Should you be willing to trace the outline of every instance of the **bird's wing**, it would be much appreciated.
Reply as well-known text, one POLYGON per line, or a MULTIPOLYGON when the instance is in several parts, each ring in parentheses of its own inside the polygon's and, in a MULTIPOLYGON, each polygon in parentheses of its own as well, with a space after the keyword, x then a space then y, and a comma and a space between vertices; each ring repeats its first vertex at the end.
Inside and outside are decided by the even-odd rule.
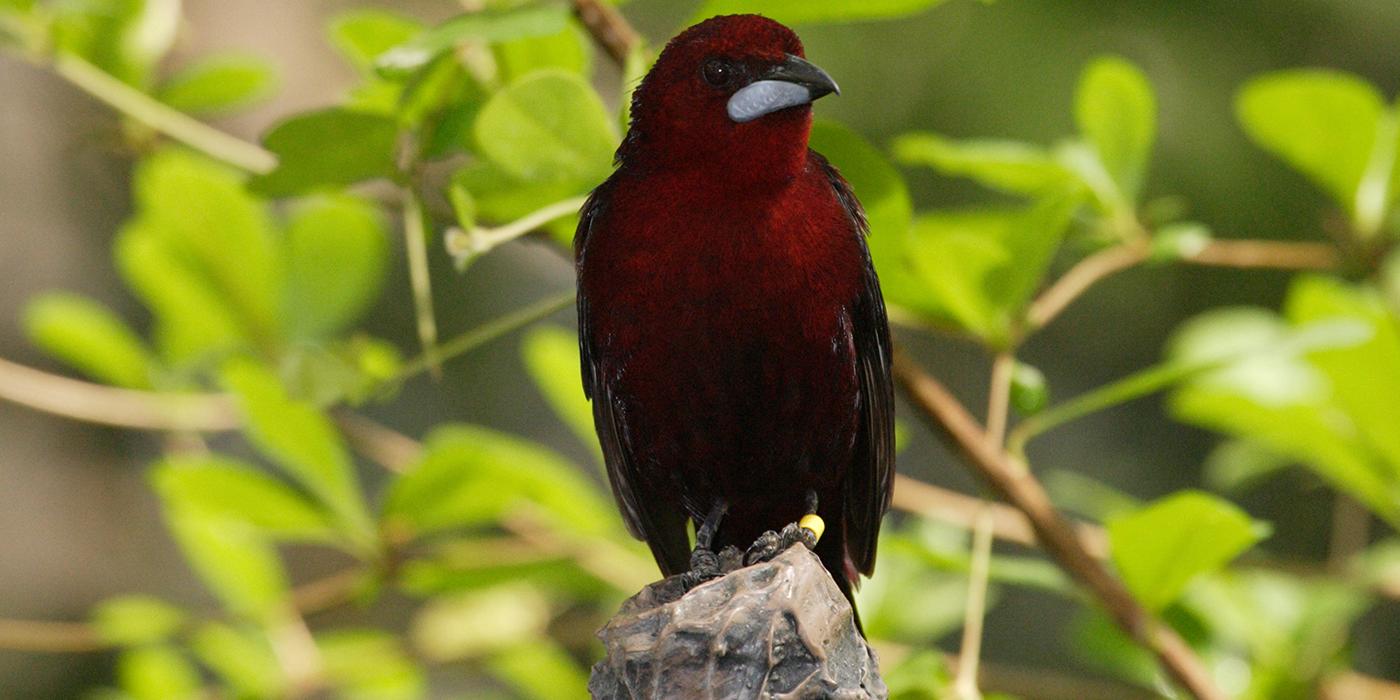
POLYGON ((855 458, 845 478, 844 507, 847 554, 857 570, 867 575, 873 572, 881 518, 889 508, 892 492, 895 456, 893 423, 894 401, 891 374, 891 346, 884 304, 877 277, 865 238, 868 233, 868 225, 862 208, 850 186, 834 167, 814 152, 815 159, 822 167, 840 202, 850 217, 863 262, 862 285, 849 310, 858 369, 861 411, 855 458))
MULTIPOLYGON (((615 375, 598 356, 592 322, 594 315, 583 287, 580 283, 577 301, 580 353, 583 387, 586 396, 591 399, 594 419, 612 491, 630 533, 648 544, 662 572, 669 576, 689 569, 689 544, 684 513, 655 494, 648 493, 645 480, 639 478, 636 462, 627 440, 626 412, 621 410, 613 391, 612 381, 615 375)), ((577 266, 582 269, 589 236, 605 205, 609 183, 605 183, 590 195, 583 207, 574 242, 577 266)))

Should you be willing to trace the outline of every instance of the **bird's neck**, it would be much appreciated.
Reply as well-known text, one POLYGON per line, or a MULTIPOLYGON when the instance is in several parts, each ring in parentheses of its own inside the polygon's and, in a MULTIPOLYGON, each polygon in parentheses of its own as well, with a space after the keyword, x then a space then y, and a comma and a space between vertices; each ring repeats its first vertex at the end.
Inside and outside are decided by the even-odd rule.
POLYGON ((635 128, 618 154, 623 166, 682 174, 706 181, 711 188, 751 190, 785 186, 806 169, 811 118, 809 110, 793 110, 790 114, 772 115, 766 123, 748 128, 736 125, 732 131, 718 136, 701 131, 679 130, 652 131, 635 128))

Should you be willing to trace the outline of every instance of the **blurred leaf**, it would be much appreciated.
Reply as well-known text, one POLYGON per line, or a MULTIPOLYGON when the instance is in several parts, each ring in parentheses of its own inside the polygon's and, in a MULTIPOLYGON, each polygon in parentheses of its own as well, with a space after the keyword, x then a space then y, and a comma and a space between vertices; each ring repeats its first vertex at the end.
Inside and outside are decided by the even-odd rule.
POLYGON ((193 634, 190 641, 191 650, 199 660, 235 691, 238 697, 279 697, 286 694, 286 681, 266 637, 260 631, 238 628, 224 623, 207 623, 193 634))
POLYGON ((1161 262, 1169 262, 1186 259, 1196 255, 1208 247, 1212 241, 1212 233, 1208 227, 1198 222, 1176 222, 1161 227, 1153 236, 1149 255, 1151 260, 1161 262))
POLYGON ((521 38, 499 43, 494 47, 501 78, 505 83, 513 82, 534 71, 549 69, 558 69, 585 77, 590 76, 591 45, 589 36, 574 19, 570 19, 559 32, 553 34, 521 38))
POLYGON ((491 43, 527 37, 553 35, 563 30, 570 15, 569 6, 562 4, 549 3, 496 9, 486 9, 460 15, 425 31, 379 55, 375 62, 375 68, 382 74, 388 76, 402 76, 417 70, 458 45, 471 41, 491 43))
POLYGON ((1056 506, 1100 522, 1138 510, 1143 506, 1141 501, 1102 481, 1074 471, 1057 469, 1049 471, 1044 478, 1045 487, 1056 506))
POLYGON ((952 687, 953 675, 943 654, 938 650, 925 649, 915 651, 891 668, 885 671, 884 680, 889 691, 889 700, 943 700, 956 696, 952 687))
POLYGON ((220 518, 244 523, 269 537, 290 540, 325 541, 333 539, 335 530, 328 514, 280 481, 236 459, 211 454, 169 457, 154 469, 151 477, 157 491, 165 502, 220 518))
POLYGON ((539 700, 584 700, 590 697, 588 689, 589 676, 563 647, 551 640, 539 640, 532 642, 518 644, 495 653, 486 661, 486 666, 493 674, 507 682, 524 697, 539 700))
POLYGON ((296 115, 279 123, 263 138, 264 146, 278 157, 278 167, 270 173, 254 177, 249 183, 249 188, 264 195, 283 196, 303 193, 327 186, 351 184, 366 180, 394 177, 397 171, 398 124, 388 116, 335 107, 296 115))
POLYGON ((175 109, 198 115, 216 114, 244 107, 270 96, 277 88, 277 75, 274 67, 260 56, 244 54, 224 54, 206 58, 185 68, 166 81, 157 94, 159 99, 175 109))
POLYGON ((1148 609, 1160 611, 1179 597, 1184 589, 1198 576, 1218 569, 1268 535, 1268 526, 1250 519, 1244 512, 1228 502, 1203 492, 1183 491, 1154 502, 1132 513, 1114 516, 1106 523, 1113 560, 1127 586, 1148 609))
POLYGON ((119 656, 117 666, 117 677, 122 690, 134 700, 192 700, 203 696, 198 670, 175 648, 162 645, 137 648, 126 651, 119 656))
POLYGON ((289 398, 275 376, 251 362, 232 362, 223 371, 224 384, 236 397, 247 422, 246 430, 252 442, 337 515, 347 535, 363 546, 373 538, 373 526, 362 497, 352 462, 337 432, 329 420, 311 405, 289 398))
POLYGON ((172 47, 179 27, 181 3, 157 0, 105 0, 100 2, 84 2, 78 1, 46 3, 44 8, 52 12, 52 41, 55 49, 76 54, 123 81, 144 90, 149 86, 156 66, 172 47))
POLYGON ((136 250, 118 250, 118 256, 128 255, 128 281, 162 316, 162 325, 167 333, 184 334, 173 327, 183 322, 208 323, 189 316, 199 313, 234 313, 244 333, 265 341, 274 335, 282 263, 272 222, 262 203, 246 193, 241 177, 223 166, 184 151, 170 149, 151 156, 138 166, 135 177, 136 217, 128 223, 124 236, 139 240, 125 243, 136 250), (164 296, 181 292, 195 295, 195 299, 177 300, 164 296), (166 263, 170 268, 146 269, 145 264, 166 263), (179 282, 154 279, 165 275, 174 276, 179 282))
POLYGON ((348 195, 332 195, 314 198, 296 209, 288 224, 286 244, 287 278, 283 299, 285 325, 290 336, 300 338, 316 338, 336 333, 355 322, 379 296, 389 253, 385 222, 377 207, 365 199, 348 195))
POLYGON ((605 177, 610 170, 612 156, 619 139, 610 116, 594 89, 578 75, 549 69, 532 74, 496 93, 481 111, 474 127, 478 151, 511 176, 519 179, 552 182, 582 180, 593 183, 605 177))
POLYGON ((1110 56, 1098 58, 1085 69, 1077 91, 1075 110, 1079 130, 1092 146, 1127 202, 1134 202, 1140 193, 1147 165, 1156 135, 1156 101, 1150 83, 1140 69, 1124 59, 1110 56))
POLYGON ((475 426, 455 426, 437 429, 425 442, 424 454, 418 464, 392 484, 385 502, 385 522, 392 528, 406 528, 410 534, 425 534, 448 529, 490 524, 524 502, 541 506, 540 515, 552 519, 565 531, 584 535, 613 533, 618 523, 614 511, 595 485, 584 479, 575 466, 549 450, 514 437, 475 426))
MULTIPOLYGON (((1359 192, 1376 148, 1380 124, 1386 117, 1387 108, 1377 90, 1367 82, 1348 74, 1322 70, 1291 70, 1277 72, 1253 79, 1238 94, 1236 105, 1237 115, 1245 131, 1255 142, 1307 176, 1332 196, 1340 206, 1354 217, 1358 214, 1359 192)), ((1394 144, 1385 144, 1393 153, 1394 144)))
POLYGON ((1052 154, 1036 146, 1016 141, 988 140, 955 141, 932 133, 908 133, 897 138, 893 145, 894 158, 905 165, 926 165, 949 175, 968 177, 988 187, 1012 193, 1033 195, 1062 190, 1075 184, 1075 175, 1055 160, 1052 154))
POLYGON ((940 212, 923 216, 914 223, 910 259, 924 291, 910 308, 935 319, 950 322, 997 348, 1009 343, 1022 309, 1029 302, 1063 237, 1076 204, 1072 198, 1049 198, 1022 210, 940 212))
POLYGON ((846 0, 706 0, 696 11, 692 18, 691 23, 719 15, 743 14, 748 13, 759 14, 785 24, 822 23, 837 23, 855 21, 892 19, 921 12, 941 4, 945 0, 864 0, 860 2, 850 2, 846 0))
POLYGON ((81 296, 65 293, 48 293, 32 299, 26 306, 24 321, 26 333, 35 345, 94 379, 115 386, 140 389, 149 388, 155 360, 145 342, 110 310, 100 303, 81 296))
POLYGON ((436 598, 421 608, 414 618, 411 633, 414 646, 420 655, 433 662, 444 662, 475 657, 537 639, 543 635, 550 618, 549 603, 541 593, 532 586, 521 582, 468 593, 436 598))
POLYGON ((423 24, 416 19, 387 10, 368 8, 357 8, 336 16, 329 25, 330 40, 346 59, 359 70, 367 73, 372 69, 375 58, 389 49, 406 41, 423 31, 423 24))
POLYGON ((295 346, 281 358, 278 373, 290 393, 318 406, 328 406, 343 402, 355 405, 386 394, 404 364, 397 347, 386 341, 366 336, 355 336, 348 341, 330 344, 316 343, 295 346))
POLYGON ((184 611, 158 598, 139 595, 128 595, 107 599, 98 605, 92 615, 92 623, 98 635, 105 643, 118 646, 132 646, 156 643, 171 638, 186 622, 187 616, 184 611))
POLYGON ((1205 481, 1214 489, 1228 493, 1239 493, 1249 489, 1261 481, 1292 465, 1292 461, 1266 444, 1249 439, 1236 439, 1224 442, 1211 451, 1204 463, 1205 481))
POLYGON ((1147 650, 1127 636, 1103 610, 1095 605, 1081 609, 1071 629, 1071 635, 1076 656, 1088 666, 1148 688, 1166 688, 1165 680, 1155 657, 1147 650))
POLYGON ((930 566, 923 553, 929 550, 940 551, 968 550, 967 534, 949 529, 923 526, 920 531, 888 529, 881 535, 880 564, 875 575, 864 582, 856 594, 856 604, 866 630, 872 637, 916 644, 926 644, 959 627, 963 622, 967 588, 966 575, 955 574, 930 566))
POLYGON ((1016 361, 1012 372, 1010 394, 1010 403, 1017 413, 1024 416, 1034 415, 1044 409, 1049 404, 1049 387, 1043 373, 1038 368, 1020 361, 1016 361))
MULTIPOLYGON (((488 161, 475 161, 463 167, 453 177, 453 184, 470 193, 479 219, 494 222, 513 221, 559 201, 587 193, 601 178, 588 179, 582 178, 560 181, 534 181, 517 178, 505 172, 503 168, 488 161)), ((578 223, 577 215, 557 220, 546 228, 561 245, 569 246, 578 223)))
POLYGON ((259 536, 256 530, 246 523, 221 517, 201 510, 181 507, 180 503, 166 501, 166 521, 186 559, 212 592, 233 612, 262 620, 270 619, 286 602, 289 593, 286 575, 272 546, 259 536))
POLYGON ((1344 347, 1324 348, 1309 356, 1310 363, 1321 370, 1330 384, 1336 403, 1354 422, 1366 442, 1388 465, 1393 479, 1400 483, 1400 388, 1400 319, 1388 312, 1380 296, 1368 288, 1351 286, 1335 279, 1317 276, 1306 276, 1298 279, 1291 288, 1286 307, 1286 315, 1295 324, 1314 323, 1338 319, 1366 324, 1370 337, 1366 342, 1344 347))
POLYGON ((396 638, 380 630, 343 630, 319 635, 316 641, 320 647, 326 675, 334 687, 341 692, 337 696, 348 700, 415 700, 424 696, 427 689, 423 671, 404 651, 396 638))
MULTIPOLYGON (((552 600, 569 599, 596 599, 612 591, 613 586, 598 579, 581 568, 576 560, 563 553, 558 554, 523 552, 519 546, 508 549, 495 542, 468 539, 448 542, 442 545, 430 556, 405 563, 399 578, 400 588, 409 595, 426 598, 443 594, 473 591, 516 582, 527 581, 549 594, 552 600)), ((650 558, 643 560, 646 564, 646 570, 637 577, 643 584, 655 577, 650 558)))
POLYGON ((542 325, 531 329, 522 340, 522 351, 527 371, 555 413, 593 453, 602 465, 602 455, 594 428, 591 406, 583 393, 577 335, 571 331, 556 327, 542 325))

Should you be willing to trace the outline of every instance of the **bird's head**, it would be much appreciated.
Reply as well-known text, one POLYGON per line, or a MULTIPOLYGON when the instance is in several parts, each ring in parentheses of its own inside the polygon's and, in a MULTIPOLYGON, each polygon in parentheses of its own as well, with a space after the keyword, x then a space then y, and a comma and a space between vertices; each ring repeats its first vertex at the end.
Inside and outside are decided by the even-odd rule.
POLYGON ((804 58, 803 46, 796 34, 782 24, 757 15, 718 16, 688 28, 669 42, 634 93, 631 127, 618 156, 623 162, 635 156, 666 167, 698 167, 739 173, 799 167, 805 162, 812 101, 840 90, 830 76, 804 58))

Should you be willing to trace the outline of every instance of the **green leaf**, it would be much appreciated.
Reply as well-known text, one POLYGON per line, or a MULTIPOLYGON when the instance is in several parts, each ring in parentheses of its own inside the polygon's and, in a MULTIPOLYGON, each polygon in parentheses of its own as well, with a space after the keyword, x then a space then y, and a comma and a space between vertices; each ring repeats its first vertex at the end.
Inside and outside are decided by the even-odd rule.
POLYGON ((126 244, 137 249, 117 253, 135 256, 128 280, 157 310, 178 313, 162 320, 163 332, 185 333, 170 326, 187 321, 204 324, 188 316, 201 311, 214 314, 232 313, 245 336, 260 340, 271 340, 275 334, 282 263, 272 222, 263 204, 246 193, 241 176, 221 165, 190 153, 174 149, 163 151, 143 161, 135 173, 136 215, 123 235, 139 239, 126 244), (165 297, 178 292, 194 294, 196 299, 178 300, 165 297), (145 264, 168 263, 171 270, 147 269, 145 264), (167 283, 155 278, 168 273, 182 281, 167 283))
POLYGON ((478 116, 474 129, 478 150, 512 177, 532 181, 584 181, 596 183, 610 172, 612 155, 619 139, 612 120, 596 92, 578 75, 556 70, 536 72, 494 94, 478 116))
POLYGON ((1282 470, 1293 465, 1293 461, 1268 445, 1261 442, 1246 438, 1226 441, 1211 451, 1204 463, 1205 481, 1212 489, 1227 493, 1241 493, 1282 470))
POLYGON ((249 524, 191 508, 182 508, 179 502, 166 502, 165 514, 168 526, 190 565, 215 595, 233 612, 262 620, 271 620, 287 603, 289 592, 286 575, 273 547, 249 524))
POLYGON ((379 630, 342 630, 317 636, 326 677, 339 692, 338 697, 354 700, 415 700, 425 696, 426 684, 423 672, 405 652, 396 638, 379 630))
POLYGON ((1107 524, 1113 560, 1126 585, 1148 609, 1160 611, 1177 599, 1190 583, 1199 575, 1217 570, 1267 536, 1269 529, 1265 524, 1254 521, 1232 504, 1204 492, 1183 491, 1154 502, 1136 512, 1111 518, 1107 524))
POLYGON ((1046 379, 1039 369, 1026 363, 1018 361, 1014 364, 1011 380, 1010 402, 1019 415, 1028 416, 1038 413, 1048 405, 1050 393, 1046 379))
POLYGON ((691 23, 719 15, 743 14, 748 13, 759 14, 785 24, 820 23, 835 23, 868 20, 885 20, 916 14, 941 4, 945 0, 864 0, 860 2, 850 2, 846 0, 706 0, 693 15, 691 23))
POLYGON ((284 319, 288 335, 295 338, 319 338, 339 332, 356 321, 378 297, 385 273, 389 252, 386 224, 377 207, 364 199, 348 195, 328 195, 313 199, 297 207, 288 224, 286 243, 287 281, 284 293, 284 319))
POLYGON ((579 665, 565 648, 551 640, 538 640, 516 645, 493 654, 486 662, 486 666, 493 674, 507 682, 524 697, 539 700, 585 700, 590 697, 588 689, 589 676, 579 665))
POLYGON ((1352 286, 1332 278, 1309 276, 1300 278, 1292 285, 1285 312, 1292 322, 1300 324, 1338 320, 1362 324, 1368 329, 1369 339, 1365 342, 1345 347, 1325 348, 1309 356, 1310 363, 1322 371, 1330 384, 1335 402, 1352 420, 1366 443, 1388 466, 1392 477, 1400 484, 1400 431, 1396 428, 1400 415, 1400 321, 1388 311, 1381 297, 1369 288, 1352 286))
POLYGON ((530 37, 556 34, 564 29, 571 12, 567 5, 550 3, 499 9, 487 9, 460 15, 426 31, 378 56, 374 67, 385 76, 400 76, 416 71, 453 48, 468 41, 495 42, 530 37))
POLYGON ((530 72, 547 69, 556 69, 586 77, 590 75, 591 43, 589 36, 574 19, 570 19, 560 31, 554 34, 521 38, 499 43, 494 47, 501 79, 508 83, 524 77, 530 72))
POLYGON ((956 697, 953 685, 953 674, 948 665, 947 657, 937 650, 926 649, 913 652, 885 672, 884 680, 889 690, 889 697, 893 700, 940 700, 951 697, 956 697))
POLYGON ((151 377, 156 364, 151 350, 121 319, 100 303, 81 296, 65 293, 49 293, 31 300, 26 306, 24 320, 26 333, 35 345, 94 379, 120 387, 143 389, 151 387, 151 377))
POLYGON ((52 22, 48 28, 53 46, 49 49, 76 54, 123 81, 144 90, 149 87, 157 64, 172 48, 180 23, 181 4, 176 2, 157 2, 145 0, 106 0, 102 2, 67 2, 46 4, 45 9, 52 22))
POLYGON ((522 351, 527 371, 557 416, 572 430, 582 443, 590 448, 601 464, 602 455, 594 428, 592 409, 582 390, 578 341, 575 332, 552 326, 537 326, 526 334, 522 342, 522 351))
POLYGON ((438 663, 476 657, 543 636, 550 619, 550 602, 533 586, 518 581, 509 584, 453 596, 440 597, 423 606, 414 617, 411 634, 415 648, 426 659, 438 663))
POLYGON ((192 700, 203 695, 198 671, 185 656, 173 647, 161 645, 133 649, 122 653, 117 662, 117 678, 122 690, 134 700, 192 700))
POLYGON ((180 71, 167 80, 158 93, 158 98, 174 109, 198 115, 216 114, 245 107, 272 95, 277 87, 277 75, 273 66, 260 56, 245 54, 224 54, 206 58, 180 71))
POLYGON ((244 523, 271 538, 288 540, 327 541, 333 539, 335 532, 329 514, 283 483, 236 459, 211 454, 170 457, 155 468, 151 477, 156 490, 167 503, 178 504, 178 507, 244 523))
POLYGON ((389 49, 406 41, 423 31, 422 23, 413 18, 393 12, 379 9, 361 8, 348 11, 335 17, 329 25, 329 34, 332 43, 349 62, 359 70, 366 73, 370 72, 375 58, 389 49))
POLYGON ((892 146, 895 160, 908 165, 926 165, 946 174, 970 178, 988 187, 1012 193, 1033 195, 1062 190, 1075 184, 1075 175, 1058 162, 1050 152, 1033 145, 1015 141, 995 140, 975 140, 955 141, 932 133, 910 133, 898 137, 892 146))
POLYGON ((351 184, 366 180, 394 177, 397 172, 398 123, 388 116, 336 107, 297 115, 278 124, 263 139, 265 147, 278 157, 278 167, 270 173, 254 177, 249 183, 250 189, 266 195, 281 196, 303 193, 328 186, 351 184))
POLYGON ((1147 165, 1156 135, 1156 101, 1150 83, 1140 69, 1124 59, 1109 56, 1097 59, 1084 70, 1076 96, 1076 120, 1080 131, 1093 148, 1125 199, 1131 204, 1140 193, 1147 165))
MULTIPOLYGON (((1358 194, 1372 160, 1381 123, 1386 117, 1387 108, 1375 87, 1360 79, 1344 73, 1321 70, 1293 70, 1271 73, 1252 80, 1239 92, 1236 103, 1237 115, 1246 133, 1261 147, 1277 156, 1302 173, 1332 196, 1337 203, 1353 216, 1357 214, 1358 194)), ((1386 145, 1393 153, 1394 143, 1386 145)))
POLYGON ((333 512, 349 537, 358 544, 368 547, 373 537, 373 527, 361 494, 353 464, 335 428, 325 416, 310 404, 290 398, 274 375, 252 362, 238 361, 226 366, 223 373, 224 384, 236 397, 247 422, 246 430, 252 442, 333 512))
POLYGON ((537 505, 539 515, 574 535, 616 534, 618 518, 596 487, 582 476, 576 467, 548 449, 504 434, 473 426, 455 426, 435 431, 426 442, 422 460, 391 486, 384 507, 385 526, 411 536, 458 528, 489 525, 521 505, 537 505))
POLYGON ((207 623, 194 633, 190 640, 190 648, 200 662, 210 669, 241 697, 279 697, 287 694, 286 681, 265 635, 255 629, 243 629, 220 623, 207 623))
POLYGON ((120 646, 132 646, 156 643, 170 638, 187 622, 187 616, 184 611, 158 598, 132 595, 115 597, 102 602, 93 612, 92 623, 98 635, 105 643, 120 646))

